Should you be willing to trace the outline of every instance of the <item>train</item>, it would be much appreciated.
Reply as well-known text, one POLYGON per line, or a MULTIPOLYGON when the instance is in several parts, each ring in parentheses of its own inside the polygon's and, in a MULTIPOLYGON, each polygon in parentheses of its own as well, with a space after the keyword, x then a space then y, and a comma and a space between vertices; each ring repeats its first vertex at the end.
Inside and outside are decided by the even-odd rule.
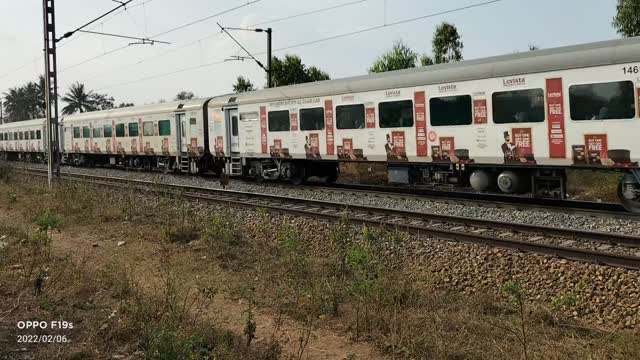
MULTIPOLYGON (((640 38, 622 39, 519 53, 451 63, 190 100, 70 115, 60 119, 59 138, 62 162, 82 166, 113 165, 197 174, 206 172, 232 177, 251 177, 257 180, 285 180, 298 185, 313 176, 336 181, 342 163, 386 163, 388 182, 395 184, 441 184, 464 187, 477 192, 490 192, 548 198, 567 198, 567 172, 570 168, 617 172, 622 174, 617 196, 629 212, 640 213, 640 143, 636 138, 640 133, 640 38)), ((43 119, 0 124, 0 158, 39 161, 46 158, 46 127, 43 119)))

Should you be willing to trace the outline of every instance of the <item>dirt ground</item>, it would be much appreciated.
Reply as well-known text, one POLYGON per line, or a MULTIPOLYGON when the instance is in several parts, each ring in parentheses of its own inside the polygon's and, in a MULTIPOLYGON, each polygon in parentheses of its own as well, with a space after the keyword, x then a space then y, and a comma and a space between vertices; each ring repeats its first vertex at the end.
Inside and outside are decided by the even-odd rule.
MULTIPOLYGON (((179 274, 180 281, 183 286, 198 289, 213 288, 221 291, 208 306, 204 314, 214 320, 216 324, 242 337, 248 305, 246 300, 235 298, 224 292, 229 277, 211 258, 197 250, 161 241, 162 235, 155 226, 118 222, 106 222, 98 225, 84 226, 71 226, 53 234, 52 244, 53 256, 61 258, 69 257, 83 264, 82 272, 92 273, 112 267, 116 264, 124 266, 134 282, 147 289, 160 289, 168 273, 179 274)), ((328 323, 321 329, 313 329, 303 352, 303 359, 346 359, 354 357, 366 359, 384 358, 373 346, 362 342, 354 343, 340 325, 328 323)), ((275 339, 282 348, 285 357, 297 358, 301 351, 300 338, 305 330, 304 324, 286 317, 279 316, 267 310, 253 309, 256 325, 255 344, 265 344, 275 339)), ((24 312, 17 311, 1 318, 0 337, 9 360, 13 355, 49 358, 53 350, 63 358, 88 355, 88 350, 81 344, 32 346, 33 351, 20 351, 23 347, 11 341, 20 331, 11 325, 24 318, 24 312)), ((73 314, 77 325, 73 333, 91 332, 114 321, 103 315, 113 315, 107 309, 117 308, 117 303, 109 299, 94 299, 95 302, 103 302, 99 313, 73 314)), ((3 207, 0 217, 0 224, 11 224, 16 227, 29 227, 32 215, 28 209, 8 209, 3 207)), ((104 358, 118 358, 120 351, 116 350, 111 355, 93 352, 93 356, 104 358)), ((32 313, 31 318, 50 320, 32 313)), ((126 347, 120 356, 128 356, 126 347)), ((0 293, 7 302, 7 294, 0 293)))
MULTIPOLYGON (((352 230, 351 226, 277 217, 258 211, 224 211, 207 205, 188 203, 180 198, 151 196, 66 183, 50 192, 39 179, 0 180, 0 359, 319 359, 482 359, 547 358, 635 359, 640 352, 637 334, 627 331, 597 329, 562 320, 561 314, 528 306, 518 283, 505 283, 503 298, 477 292, 471 297, 433 287, 438 278, 423 277, 424 269, 413 269, 412 255, 394 255, 393 245, 404 241, 399 233, 379 233, 365 228, 352 230), (72 322, 73 330, 20 330, 17 323, 27 320, 72 322), (17 341, 19 335, 65 335, 70 343, 28 344, 17 341)), ((571 301, 563 298, 560 307, 571 301)))

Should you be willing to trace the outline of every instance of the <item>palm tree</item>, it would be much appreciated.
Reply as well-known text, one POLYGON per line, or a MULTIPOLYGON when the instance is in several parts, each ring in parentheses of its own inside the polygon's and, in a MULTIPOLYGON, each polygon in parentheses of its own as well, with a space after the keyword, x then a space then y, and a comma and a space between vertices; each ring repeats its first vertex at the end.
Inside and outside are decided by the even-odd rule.
POLYGON ((28 117, 25 104, 27 99, 25 91, 23 87, 15 87, 17 88, 12 88, 3 94, 4 98, 4 102, 5 114, 9 122, 13 122, 17 121, 26 120, 28 117))
POLYGON ((95 99, 90 92, 86 92, 84 84, 77 82, 72 84, 69 90, 62 99, 62 100, 68 104, 62 109, 63 114, 68 115, 78 112, 83 113, 97 110, 97 104, 95 99))
POLYGON ((242 76, 238 76, 236 84, 233 85, 233 91, 236 93, 246 92, 255 90, 254 86, 249 79, 247 79, 242 76))

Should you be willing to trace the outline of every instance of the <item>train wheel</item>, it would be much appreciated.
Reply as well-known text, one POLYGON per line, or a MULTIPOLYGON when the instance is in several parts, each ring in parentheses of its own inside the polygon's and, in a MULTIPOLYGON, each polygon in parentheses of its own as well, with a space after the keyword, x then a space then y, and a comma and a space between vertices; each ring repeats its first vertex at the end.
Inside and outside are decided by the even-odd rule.
POLYGON ((620 181, 618 185, 618 196, 620 200, 622 205, 630 212, 636 214, 640 214, 640 185, 636 178, 633 174, 626 174, 620 181))

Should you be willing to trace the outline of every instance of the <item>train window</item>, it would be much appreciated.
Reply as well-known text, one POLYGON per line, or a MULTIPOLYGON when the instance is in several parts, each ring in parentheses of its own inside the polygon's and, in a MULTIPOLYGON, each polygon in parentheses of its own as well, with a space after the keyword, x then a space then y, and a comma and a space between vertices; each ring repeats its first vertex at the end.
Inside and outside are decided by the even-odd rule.
POLYGON ((74 127, 73 130, 73 137, 76 138, 80 138, 80 127, 74 127))
POLYGON ((268 113, 268 127, 270 132, 275 132, 290 131, 290 119, 288 110, 284 110, 282 111, 272 111, 268 113))
POLYGON ((18 134, 19 133, 15 132, 13 134, 13 140, 18 140, 18 134))
POLYGON ((99 128, 93 128, 93 138, 101 138, 101 131, 99 130, 102 130, 98 127, 99 128))
POLYGON ((324 109, 325 108, 319 107, 318 108, 302 109, 300 111, 300 130, 305 131, 323 130, 325 128, 324 109))
POLYGON ((90 136, 90 128, 85 126, 85 127, 82 128, 83 138, 89 138, 90 136))
POLYGON ((125 135, 125 125, 123 124, 117 124, 116 127, 116 137, 124 137, 125 135))
POLYGON ((24 131, 24 138, 25 140, 29 140, 29 131, 24 131))
POLYGON ((413 101, 409 100, 397 101, 379 103, 379 123, 381 128, 389 128, 412 127, 414 123, 414 116, 413 101))
POLYGON ((634 84, 630 81, 623 81, 619 82, 614 82, 593 84, 575 85, 569 88, 571 119, 576 121, 585 120, 629 119, 634 118, 636 113, 635 105, 634 84))
POLYGON ((434 98, 430 98, 430 122, 432 126, 445 126, 468 125, 472 124, 473 120, 472 107, 472 100, 470 95, 463 95, 461 96, 453 96, 434 98))
POLYGON ((493 101, 493 121, 497 124, 520 123, 527 123, 544 122, 545 118, 544 93, 543 89, 531 89, 527 90, 521 90, 501 92, 494 93, 492 97, 493 101))
POLYGON ((128 134, 129 137, 137 137, 138 135, 138 123, 129 123, 128 126, 129 133, 128 134))
POLYGON ((154 125, 153 121, 143 122, 143 136, 154 136, 154 125))
POLYGON ((35 138, 35 131, 30 131, 30 139, 34 140, 35 138))
POLYGON ((159 134, 161 136, 167 136, 171 135, 171 128, 170 121, 168 120, 163 120, 158 122, 159 134))
POLYGON ((357 105, 336 106, 336 125, 337 129, 365 129, 365 106, 361 104, 357 105))
POLYGON ((41 130, 37 130, 36 133, 36 139, 39 140, 42 138, 41 130))
POLYGON ((231 120, 232 130, 232 136, 237 136, 239 135, 238 120, 238 116, 232 116, 232 122, 231 120))
POLYGON ((110 125, 104 125, 103 130, 103 134, 105 138, 109 138, 112 137, 112 126, 110 125))
POLYGON ((24 135, 23 132, 19 132, 19 140, 23 140, 24 139, 24 135))

